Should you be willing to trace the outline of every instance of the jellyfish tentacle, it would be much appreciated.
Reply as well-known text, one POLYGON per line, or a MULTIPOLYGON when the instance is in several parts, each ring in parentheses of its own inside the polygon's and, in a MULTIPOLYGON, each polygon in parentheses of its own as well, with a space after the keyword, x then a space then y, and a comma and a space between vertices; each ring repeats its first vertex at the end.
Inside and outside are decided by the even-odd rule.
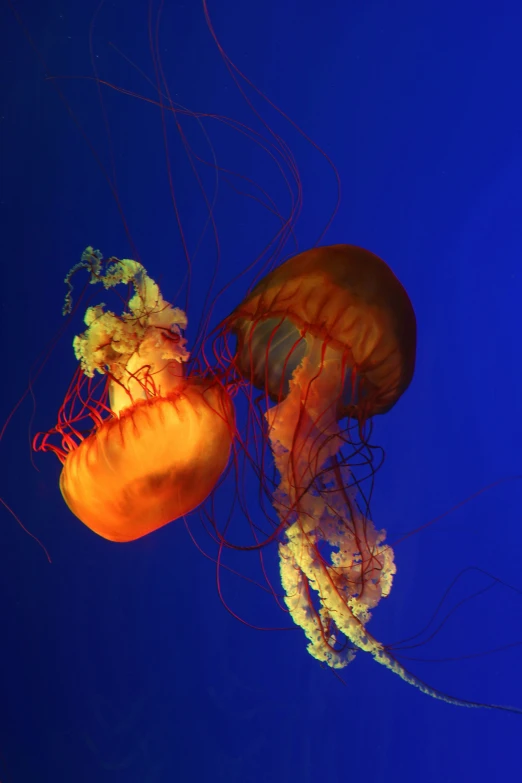
POLYGON ((392 548, 384 543, 385 531, 377 531, 371 521, 358 509, 354 487, 349 488, 351 471, 337 459, 342 444, 341 431, 336 414, 342 375, 338 370, 343 361, 323 345, 319 362, 313 355, 319 349, 316 344, 293 374, 286 398, 266 413, 269 429, 269 436, 280 481, 273 501, 284 526, 284 537, 279 546, 280 570, 285 602, 294 622, 303 629, 308 639, 308 652, 334 669, 345 667, 354 658, 357 650, 371 654, 374 660, 426 695, 455 706, 494 709, 522 714, 522 710, 507 706, 493 705, 457 698, 433 688, 407 670, 366 628, 373 608, 390 593, 396 570, 392 548), (341 636, 349 641, 351 645, 340 645, 341 636))

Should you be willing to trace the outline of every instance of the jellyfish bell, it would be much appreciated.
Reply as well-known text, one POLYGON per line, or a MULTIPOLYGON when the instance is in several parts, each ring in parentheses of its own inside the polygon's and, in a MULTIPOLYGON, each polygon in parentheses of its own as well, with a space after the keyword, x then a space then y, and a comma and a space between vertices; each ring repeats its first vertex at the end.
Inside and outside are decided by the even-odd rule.
POLYGON ((406 291, 386 263, 369 251, 350 245, 336 245, 312 249, 291 258, 263 278, 226 321, 226 326, 237 338, 237 369, 256 386, 265 390, 273 401, 279 402, 288 394, 290 378, 306 357, 311 367, 321 366, 321 375, 329 374, 333 390, 337 392, 337 417, 349 416, 360 420, 389 411, 410 384, 414 372, 416 348, 416 321, 414 311, 406 291))
MULTIPOLYGON (((88 308, 85 316, 86 330, 74 339, 74 350, 80 366, 62 407, 55 428, 37 439, 34 448, 54 451, 63 463, 59 486, 70 510, 88 527, 106 539, 123 542, 139 538, 192 511, 210 494, 228 462, 234 427, 233 406, 226 391, 218 382, 200 377, 186 377, 184 367, 189 355, 182 332, 187 323, 185 313, 164 300, 158 287, 139 262, 113 259, 104 274, 101 270, 101 254, 88 247, 80 263, 71 269, 66 282, 81 268, 89 269, 92 283, 102 283, 107 290, 123 282, 132 285, 134 293, 121 317, 100 305, 88 308), (90 419, 91 428, 86 437, 81 429, 86 419, 90 419), (61 439, 57 446, 54 435, 61 439)), ((71 309, 71 295, 69 290, 65 310, 71 309)))

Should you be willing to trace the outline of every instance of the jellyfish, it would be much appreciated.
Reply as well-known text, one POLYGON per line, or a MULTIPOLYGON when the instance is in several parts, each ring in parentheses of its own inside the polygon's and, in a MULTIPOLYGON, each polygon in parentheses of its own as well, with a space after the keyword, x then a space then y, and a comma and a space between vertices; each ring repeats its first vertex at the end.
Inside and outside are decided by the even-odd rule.
POLYGON ((90 282, 111 289, 120 284, 130 285, 133 292, 122 315, 117 315, 102 304, 88 307, 85 316, 86 331, 74 338, 73 347, 79 365, 59 412, 57 424, 51 431, 37 436, 34 445, 36 450, 53 451, 61 461, 60 489, 69 508, 87 527, 106 539, 121 542, 137 539, 188 513, 202 503, 212 490, 227 464, 234 430, 234 410, 226 390, 214 379, 187 376, 184 371, 189 355, 182 333, 187 324, 186 314, 164 300, 158 286, 140 263, 133 260, 111 258, 104 272, 101 253, 89 246, 65 279, 68 286, 64 312, 72 310, 72 276, 84 268, 90 273, 90 282))
POLYGON ((244 380, 261 390, 265 397, 267 433, 279 481, 271 496, 280 522, 278 546, 280 573, 286 606, 295 624, 303 628, 311 655, 333 669, 345 668, 359 649, 426 694, 458 706, 488 706, 451 697, 427 685, 404 668, 389 648, 372 636, 367 627, 376 605, 390 594, 396 570, 393 549, 385 543, 385 530, 377 530, 369 516, 369 504, 362 499, 352 467, 367 439, 365 428, 374 415, 389 412, 410 384, 414 372, 416 349, 416 316, 406 291, 385 262, 367 250, 347 244, 313 249, 291 258, 263 278, 222 325, 223 336, 236 336, 234 367, 244 380))

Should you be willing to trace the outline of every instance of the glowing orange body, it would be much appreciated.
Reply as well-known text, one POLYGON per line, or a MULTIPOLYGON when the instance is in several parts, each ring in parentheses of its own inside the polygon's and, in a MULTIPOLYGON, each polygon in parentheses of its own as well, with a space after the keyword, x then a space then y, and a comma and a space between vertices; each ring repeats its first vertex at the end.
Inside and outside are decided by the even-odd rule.
POLYGON ((118 418, 107 420, 66 457, 60 480, 62 494, 71 511, 87 526, 102 537, 119 542, 130 541, 145 535, 192 510, 206 499, 227 464, 232 438, 234 417, 232 405, 225 391, 218 384, 207 388, 198 384, 188 382, 167 396, 142 400, 124 410, 118 418))

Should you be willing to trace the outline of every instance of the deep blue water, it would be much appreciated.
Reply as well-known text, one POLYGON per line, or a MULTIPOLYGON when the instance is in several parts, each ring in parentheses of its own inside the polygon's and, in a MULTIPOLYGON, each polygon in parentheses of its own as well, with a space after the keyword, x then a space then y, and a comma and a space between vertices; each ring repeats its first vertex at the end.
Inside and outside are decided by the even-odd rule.
MULTIPOLYGON (((70 339, 81 327, 78 319, 59 341, 34 386, 35 409, 29 396, 17 410, 0 445, 1 496, 49 551, 53 564, 4 510, 1 517, 0 780, 4 783, 114 783, 314 781, 318 779, 440 783, 513 779, 519 768, 522 716, 452 707, 424 696, 360 653, 344 672, 345 686, 308 655, 301 632, 260 632, 244 626, 227 614, 218 597, 214 566, 196 550, 181 522, 137 542, 118 546, 96 537, 68 512, 58 489, 59 464, 51 455, 37 455, 32 466, 28 433, 51 426, 74 368, 70 339)), ((266 0, 262 3, 208 0, 216 32, 232 60, 333 159, 342 181, 341 207, 323 242, 361 244, 385 258, 408 289, 420 326, 415 382, 392 411, 375 422, 374 438, 388 453, 372 499, 373 518, 395 541, 492 482, 520 473, 522 426, 520 339, 522 283, 522 105, 520 101, 522 10, 516 2, 498 2, 482 15, 469 0, 382 2, 266 0)), ((4 0, 0 20, 2 74, 1 101, 1 247, 2 421, 25 389, 33 363, 62 327, 63 278, 88 243, 121 258, 136 250, 169 299, 181 284, 185 268, 169 192, 160 111, 154 106, 104 87, 101 99, 92 77, 94 64, 101 78, 154 99, 154 89, 129 61, 154 80, 147 30, 147 2, 107 2, 94 22, 92 61, 88 36, 98 3, 21 0, 15 4, 45 67, 4 0), (115 162, 117 189, 135 247, 131 249, 101 165, 115 162)), ((379 640, 399 640, 423 628, 455 575, 468 566, 477 566, 520 588, 522 484, 516 480, 502 482, 396 548, 398 570, 391 596, 376 609, 370 629, 379 640)), ((462 698, 522 707, 521 646, 490 655, 444 662, 522 640, 522 595, 499 585, 459 607, 432 641, 411 654, 434 660, 408 664, 431 685, 462 698)), ((199 0, 166 1, 159 27, 159 51, 173 99, 197 111, 222 114, 261 127, 237 91, 212 41, 199 0)), ((222 176, 215 213, 222 255, 218 288, 251 263, 277 228, 276 220, 247 196, 232 191, 222 176)), ((287 123, 255 96, 255 107, 292 150, 301 175, 304 207, 295 234, 302 250, 317 240, 336 202, 335 178, 322 156, 287 123)), ((220 164, 256 181, 285 211, 289 198, 275 165, 237 133, 209 121, 207 128, 220 164)), ((207 213, 173 124, 168 122, 170 163, 189 247, 194 252, 207 213)), ((230 576, 224 586, 229 604, 253 624, 280 625, 285 621, 269 599, 230 576)), ((215 260, 213 238, 206 234, 195 257, 190 322, 200 316, 215 260)), ((493 582, 469 571, 449 598, 448 607, 493 582)), ((213 324, 239 300, 241 282, 216 304, 213 324)), ((196 150, 209 152, 194 122, 186 129, 196 150)))

